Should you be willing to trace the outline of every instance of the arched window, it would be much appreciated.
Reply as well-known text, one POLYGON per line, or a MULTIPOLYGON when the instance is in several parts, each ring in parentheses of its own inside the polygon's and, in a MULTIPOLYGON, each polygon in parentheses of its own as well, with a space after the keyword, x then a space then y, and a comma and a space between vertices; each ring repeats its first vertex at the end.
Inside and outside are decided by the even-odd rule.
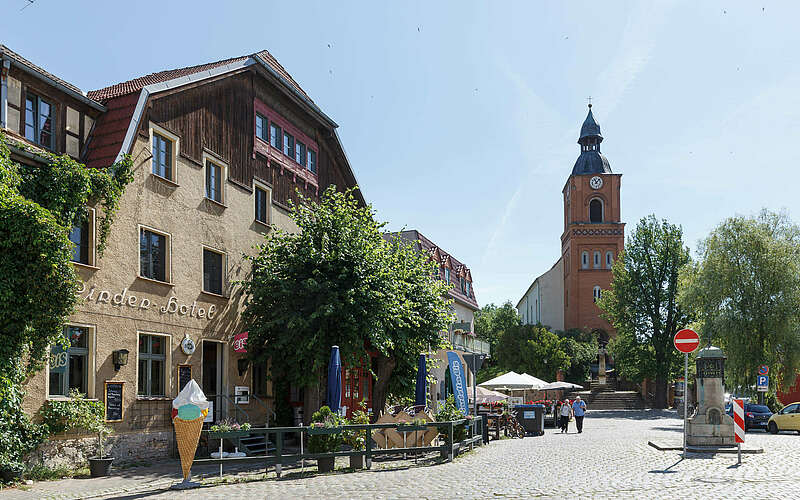
POLYGON ((606 267, 607 269, 611 269, 613 265, 613 253, 612 251, 608 251, 607 253, 606 251, 606 267))
POLYGON ((582 258, 581 265, 582 269, 588 269, 589 265, 589 255, 587 251, 583 251, 582 254, 582 258))
POLYGON ((603 205, 600 199, 595 198, 590 201, 589 207, 590 223, 603 223, 603 205))
POLYGON ((598 286, 594 286, 593 289, 593 298, 594 302, 598 302, 596 301, 599 300, 601 296, 601 288, 598 286))
POLYGON ((598 270, 601 266, 601 252, 597 251, 595 251, 593 255, 593 267, 598 270))

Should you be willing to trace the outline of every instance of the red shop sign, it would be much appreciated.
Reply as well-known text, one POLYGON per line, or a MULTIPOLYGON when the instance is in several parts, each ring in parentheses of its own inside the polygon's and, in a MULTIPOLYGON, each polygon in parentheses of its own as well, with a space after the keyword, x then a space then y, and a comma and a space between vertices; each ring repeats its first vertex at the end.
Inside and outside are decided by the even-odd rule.
POLYGON ((248 332, 244 332, 234 336, 233 344, 233 351, 240 353, 247 353, 247 346, 248 332))

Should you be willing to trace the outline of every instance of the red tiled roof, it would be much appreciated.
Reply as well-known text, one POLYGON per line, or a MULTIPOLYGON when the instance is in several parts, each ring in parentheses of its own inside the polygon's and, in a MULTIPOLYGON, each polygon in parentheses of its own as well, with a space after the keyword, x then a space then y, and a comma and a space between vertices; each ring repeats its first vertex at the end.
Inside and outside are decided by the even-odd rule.
POLYGON ((86 166, 93 168, 103 168, 112 164, 120 151, 137 103, 140 91, 146 86, 210 70, 257 56, 261 59, 292 88, 313 103, 309 97, 285 69, 268 51, 263 50, 252 55, 242 56, 204 64, 154 73, 89 92, 88 97, 106 105, 109 111, 101 116, 98 120, 87 149, 86 166))
MULTIPOLYGON (((467 274, 470 270, 462 263, 436 245, 417 230, 408 230, 397 233, 391 233, 385 236, 390 237, 397 235, 409 242, 418 242, 418 249, 426 251, 430 253, 437 251, 441 253, 443 261, 449 259, 452 270, 464 269, 467 274)), ((457 284, 450 289, 449 296, 455 300, 472 305, 475 309, 479 309, 475 294, 474 281, 470 287, 470 296, 463 294, 457 284)))
POLYGON ((86 166, 90 168, 104 168, 113 164, 119 153, 135 110, 139 95, 137 92, 108 100, 105 104, 108 110, 98 118, 87 148, 87 155, 85 159, 86 166))
POLYGON ((285 69, 268 51, 263 50, 254 54, 232 58, 194 66, 162 71, 133 79, 100 89, 88 92, 88 96, 92 99, 102 102, 124 95, 140 91, 144 87, 153 84, 165 82, 173 79, 206 71, 233 63, 244 61, 250 57, 257 56, 263 60, 268 66, 285 80, 295 90, 309 100, 310 98, 285 69))

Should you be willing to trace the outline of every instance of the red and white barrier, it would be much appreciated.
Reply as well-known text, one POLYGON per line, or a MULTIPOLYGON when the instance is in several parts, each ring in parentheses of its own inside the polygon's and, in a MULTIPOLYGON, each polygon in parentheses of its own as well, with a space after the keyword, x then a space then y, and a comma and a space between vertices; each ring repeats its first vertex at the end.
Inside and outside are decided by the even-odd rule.
POLYGON ((745 428, 743 400, 741 399, 732 399, 733 407, 733 415, 734 425, 735 443, 744 443, 745 439, 745 428))

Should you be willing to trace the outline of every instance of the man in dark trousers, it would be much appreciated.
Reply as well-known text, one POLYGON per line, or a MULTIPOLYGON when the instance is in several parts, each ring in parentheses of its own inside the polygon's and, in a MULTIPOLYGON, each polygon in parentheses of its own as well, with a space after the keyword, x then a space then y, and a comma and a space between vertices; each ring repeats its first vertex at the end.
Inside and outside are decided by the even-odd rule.
POLYGON ((582 433, 583 424, 586 408, 585 402, 581 400, 580 396, 577 396, 572 405, 572 410, 576 421, 576 425, 578 433, 582 433))

